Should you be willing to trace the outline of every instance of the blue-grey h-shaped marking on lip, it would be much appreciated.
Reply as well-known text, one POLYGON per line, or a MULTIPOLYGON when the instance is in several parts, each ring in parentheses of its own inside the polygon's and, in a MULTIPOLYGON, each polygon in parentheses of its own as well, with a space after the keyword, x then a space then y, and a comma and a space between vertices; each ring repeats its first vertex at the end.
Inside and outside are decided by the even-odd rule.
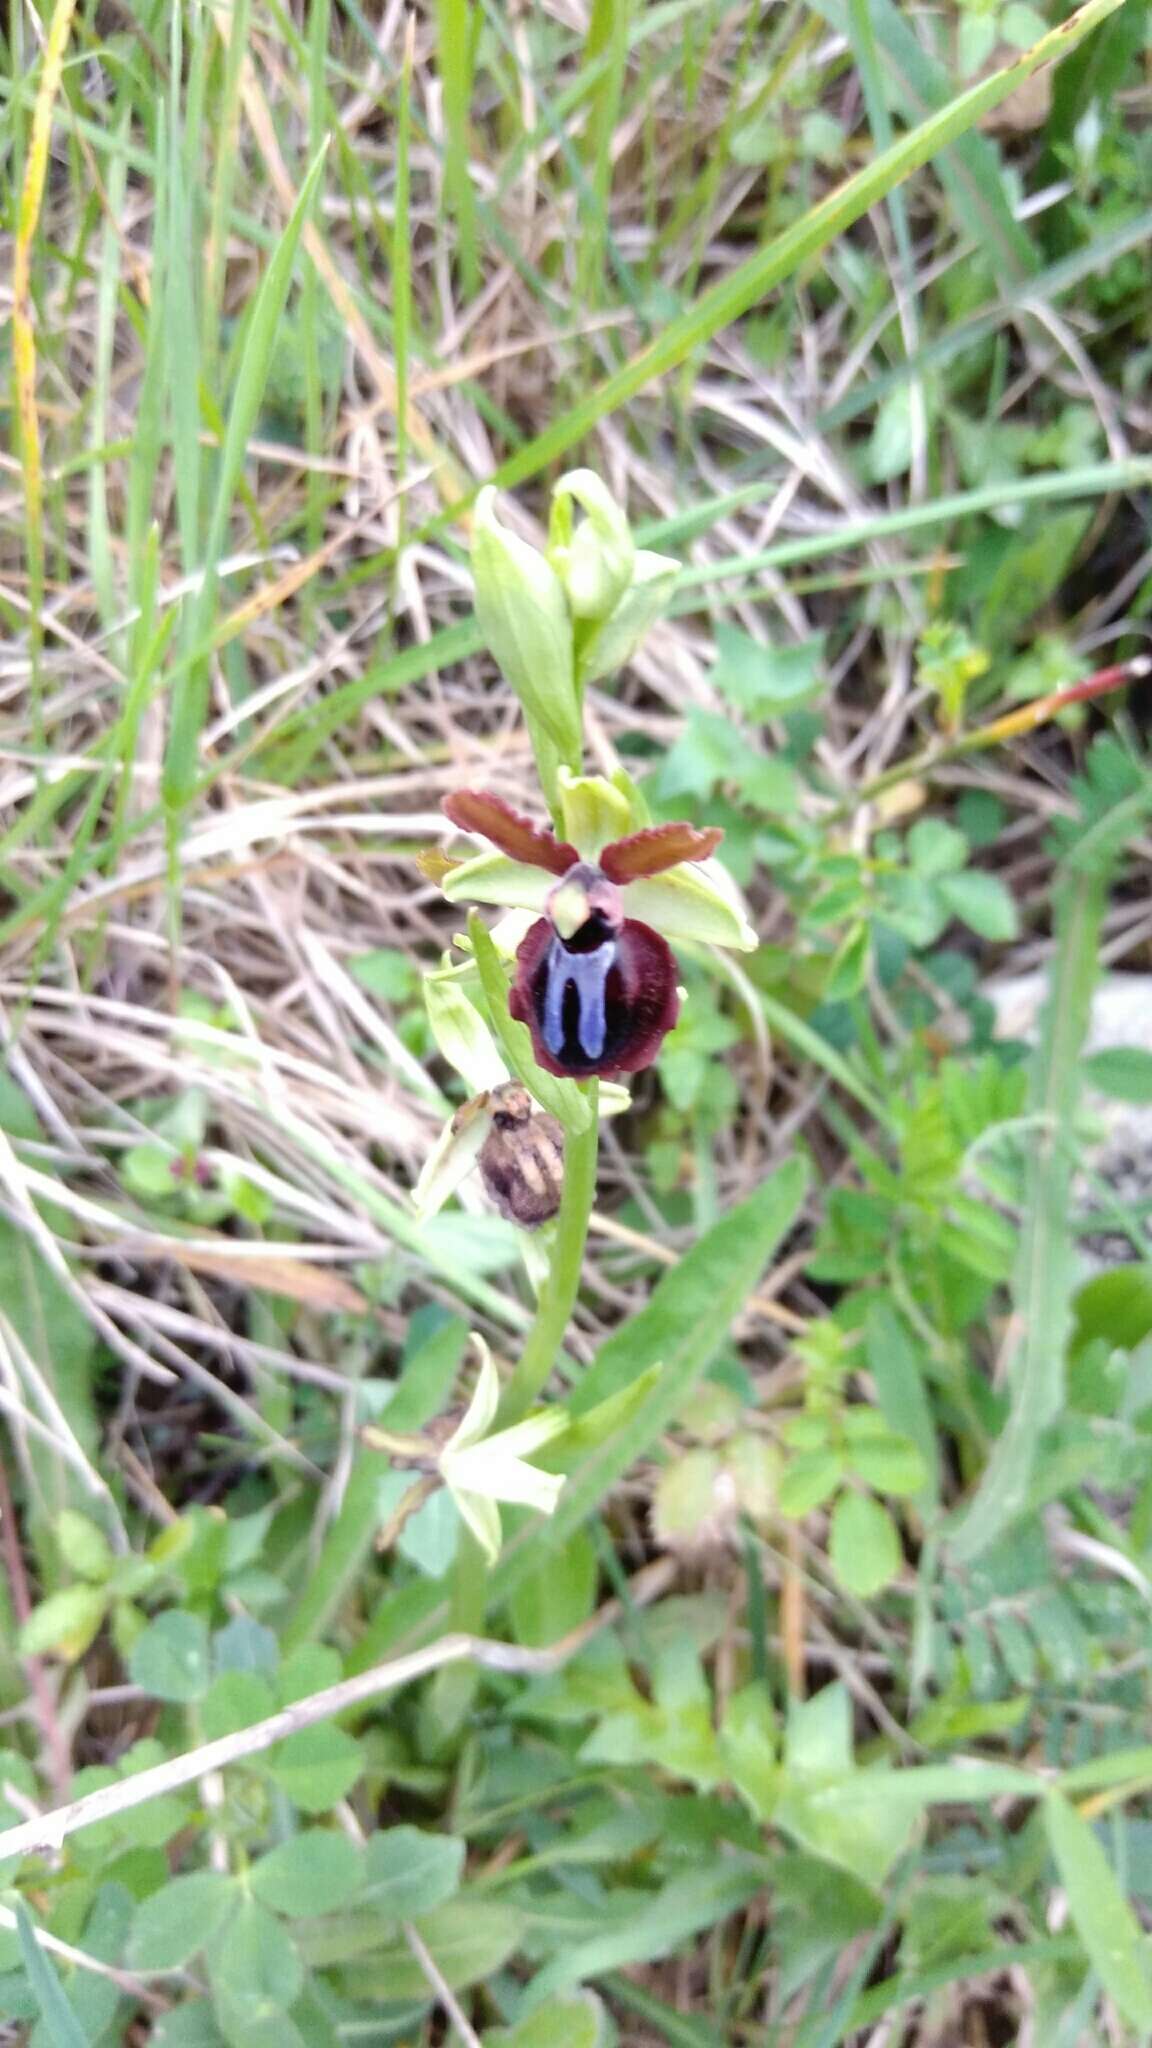
POLYGON ((606 979, 616 956, 616 942, 612 938, 589 952, 571 953, 558 938, 553 938, 548 957, 542 1034, 545 1045, 553 1057, 561 1058, 564 1047, 564 1008, 567 989, 571 984, 576 989, 578 1006, 577 1039, 584 1056, 591 1061, 599 1059, 603 1053, 606 1036, 606 979))

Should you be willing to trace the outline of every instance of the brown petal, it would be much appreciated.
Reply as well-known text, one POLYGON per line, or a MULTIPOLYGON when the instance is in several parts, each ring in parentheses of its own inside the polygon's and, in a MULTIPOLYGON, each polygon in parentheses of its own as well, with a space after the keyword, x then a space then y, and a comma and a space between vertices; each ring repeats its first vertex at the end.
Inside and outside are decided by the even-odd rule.
POLYGON ((672 822, 642 830, 605 847, 600 859, 601 870, 615 883, 622 885, 634 880, 659 874, 681 863, 703 860, 715 850, 724 836, 721 828, 697 828, 686 822, 672 822))
POLYGON ((443 799, 442 809, 451 822, 462 829, 483 836, 511 859, 543 869, 558 876, 564 874, 580 860, 577 850, 568 844, 558 842, 551 830, 539 827, 517 812, 500 797, 485 791, 462 790, 443 799))

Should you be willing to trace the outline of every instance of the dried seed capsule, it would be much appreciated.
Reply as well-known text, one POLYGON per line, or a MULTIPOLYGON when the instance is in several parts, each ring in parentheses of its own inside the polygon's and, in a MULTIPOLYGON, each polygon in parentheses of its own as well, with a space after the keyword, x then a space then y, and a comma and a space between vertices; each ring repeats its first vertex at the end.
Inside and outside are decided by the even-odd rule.
POLYGON ((501 1215, 525 1229, 535 1229, 555 1216, 559 1208, 563 1179, 563 1130, 557 1118, 537 1109, 526 1087, 514 1080, 491 1091, 492 1126, 479 1155, 479 1167, 484 1187, 501 1215))

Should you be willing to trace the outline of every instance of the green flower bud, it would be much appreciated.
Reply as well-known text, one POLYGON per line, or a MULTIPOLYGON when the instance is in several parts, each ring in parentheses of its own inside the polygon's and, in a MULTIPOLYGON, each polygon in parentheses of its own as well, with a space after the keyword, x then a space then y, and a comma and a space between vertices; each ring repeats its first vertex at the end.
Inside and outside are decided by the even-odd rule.
POLYGON ((621 770, 610 780, 598 775, 576 776, 561 768, 558 783, 562 836, 578 849, 583 859, 596 861, 604 847, 650 823, 646 807, 630 780, 621 770))
POLYGON ((545 556, 503 526, 495 517, 495 489, 490 485, 480 492, 475 508, 471 554, 477 618, 489 648, 522 705, 530 726, 552 741, 562 760, 579 761, 581 745, 580 714, 574 675, 574 638, 564 588, 545 556))
POLYGON ((642 549, 635 556, 632 580, 612 612, 580 646, 577 661, 577 677, 579 688, 625 666, 652 625, 667 608, 682 566, 674 559, 642 549))
POLYGON ((572 616, 579 620, 600 623, 612 613, 632 582, 636 550, 627 517, 600 478, 587 468, 568 472, 554 487, 548 556, 564 586, 572 616), (574 503, 587 515, 578 525, 574 524, 574 503))

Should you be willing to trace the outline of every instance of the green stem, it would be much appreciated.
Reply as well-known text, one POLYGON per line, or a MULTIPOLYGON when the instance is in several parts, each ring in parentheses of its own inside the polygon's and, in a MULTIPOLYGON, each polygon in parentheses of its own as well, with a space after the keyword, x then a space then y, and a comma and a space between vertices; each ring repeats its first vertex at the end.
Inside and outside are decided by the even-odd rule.
MULTIPOLYGON (((519 1361, 505 1390, 496 1427, 505 1428, 520 1419, 533 1405, 551 1373, 564 1338, 579 1289, 588 1224, 594 1198, 598 1159, 598 1082, 594 1078, 584 1086, 591 1113, 587 1129, 566 1136, 563 1189, 549 1271, 519 1361)), ((489 1577, 488 1561, 468 1530, 462 1526, 450 1588, 450 1626, 472 1633, 483 1630, 489 1577)), ((475 1667, 459 1666, 436 1675, 435 1708, 442 1729, 459 1728, 468 1714, 479 1676, 475 1667)))
POLYGON ((594 1078, 584 1086, 591 1113, 587 1130, 567 1135, 564 1165, 564 1184, 549 1273, 542 1290, 535 1318, 501 1404, 499 1426, 506 1427, 520 1419, 535 1403, 556 1362, 578 1294, 588 1225, 595 1193, 598 1154, 598 1082, 594 1078))

